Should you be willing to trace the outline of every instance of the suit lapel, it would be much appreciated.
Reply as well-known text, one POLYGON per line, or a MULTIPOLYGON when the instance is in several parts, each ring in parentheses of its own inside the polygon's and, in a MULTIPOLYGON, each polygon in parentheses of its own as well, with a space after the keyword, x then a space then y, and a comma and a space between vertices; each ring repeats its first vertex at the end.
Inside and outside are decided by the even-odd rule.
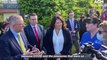
POLYGON ((9 31, 9 35, 10 39, 9 37, 10 40, 12 44, 13 42, 13 46, 14 44, 15 46, 22 54, 22 51, 19 45, 11 31, 9 31))
POLYGON ((78 23, 75 19, 74 21, 74 29, 77 30, 78 28, 78 23))
POLYGON ((41 31, 39 25, 37 25, 38 32, 39 40, 41 37, 41 31))
POLYGON ((51 45, 52 47, 52 51, 54 52, 51 52, 55 54, 53 42, 53 30, 49 32, 50 34, 50 38, 49 36, 50 43, 48 43, 53 45, 51 45))
POLYGON ((68 19, 68 27, 71 31, 72 30, 71 27, 70 21, 68 19))
MULTIPOLYGON (((35 36, 34 32, 31 26, 30 24, 29 26, 29 35, 36 37, 35 36)), ((36 39, 36 38, 35 37, 35 39, 36 39)))
POLYGON ((24 31, 22 31, 21 34, 22 39, 24 43, 25 48, 27 48, 27 39, 25 35, 24 31))
POLYGON ((66 38, 66 33, 64 29, 62 29, 64 40, 64 44, 63 48, 65 46, 66 38))
POLYGON ((38 44, 36 38, 33 30, 30 24, 29 27, 29 35, 35 38, 32 40, 35 40, 35 43, 38 44))
POLYGON ((74 31, 76 26, 76 21, 74 19, 74 31))

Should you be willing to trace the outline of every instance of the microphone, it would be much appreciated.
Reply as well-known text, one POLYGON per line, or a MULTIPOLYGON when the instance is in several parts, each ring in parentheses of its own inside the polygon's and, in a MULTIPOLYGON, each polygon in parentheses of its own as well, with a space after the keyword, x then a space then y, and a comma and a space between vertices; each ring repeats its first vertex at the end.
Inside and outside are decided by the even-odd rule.
POLYGON ((103 45, 100 46, 102 47, 106 50, 107 50, 107 46, 103 45))

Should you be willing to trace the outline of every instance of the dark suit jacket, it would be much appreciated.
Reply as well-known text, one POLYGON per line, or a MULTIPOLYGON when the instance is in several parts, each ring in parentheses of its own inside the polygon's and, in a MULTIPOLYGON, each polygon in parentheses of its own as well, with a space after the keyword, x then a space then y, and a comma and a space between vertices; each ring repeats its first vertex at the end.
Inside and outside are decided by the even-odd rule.
MULTIPOLYGON (((25 34, 29 42, 33 47, 35 44, 38 49, 38 43, 34 33, 32 28, 30 24, 28 25, 24 28, 25 34)), ((40 43, 41 47, 40 45, 41 49, 40 50, 42 49, 42 44, 43 40, 42 42, 44 33, 43 26, 39 25, 37 25, 37 29, 39 30, 38 35, 39 33, 40 43)))
MULTIPOLYGON (((79 38, 78 34, 79 30, 79 24, 77 20, 74 20, 74 29, 76 32, 76 38, 79 38)), ((71 32, 71 28, 70 21, 69 20, 66 21, 67 25, 67 27, 71 32)), ((72 35, 72 34, 71 33, 71 35, 72 35)))
MULTIPOLYGON (((0 37, 0 56, 1 60, 24 60, 22 57, 21 59, 22 51, 19 45, 12 32, 9 30, 9 31, 5 33, 5 34, 0 37)), ((27 40, 25 40, 24 36, 21 35, 26 48, 27 48, 28 44, 27 40)))
MULTIPOLYGON (((74 20, 74 29, 77 33, 79 30, 79 24, 77 20, 74 20)), ((71 29, 70 21, 68 19, 66 22, 67 23, 67 27, 70 31, 71 29)))
MULTIPOLYGON (((50 55, 54 55, 55 54, 54 50, 52 36, 53 38, 53 30, 48 29, 43 41, 43 44, 47 51, 47 54, 50 55)), ((68 30, 62 29, 64 38, 64 42, 63 49, 60 53, 63 55, 65 55, 70 54, 70 50, 72 45, 71 40, 70 34, 68 30)))

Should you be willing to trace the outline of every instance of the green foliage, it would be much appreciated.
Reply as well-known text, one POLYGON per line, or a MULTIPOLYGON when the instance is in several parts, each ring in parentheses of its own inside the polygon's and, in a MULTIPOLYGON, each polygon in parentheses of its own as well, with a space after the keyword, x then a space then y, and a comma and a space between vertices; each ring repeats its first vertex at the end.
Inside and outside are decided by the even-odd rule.
POLYGON ((97 11, 101 11, 100 6, 100 4, 96 4, 95 5, 94 0, 19 0, 20 10, 21 14, 24 15, 28 14, 32 12, 38 13, 37 14, 39 18, 38 21, 39 19, 39 23, 44 25, 45 27, 45 28, 49 26, 50 22, 52 19, 53 15, 55 15, 55 13, 59 11, 60 13, 61 11, 62 15, 65 19, 66 20, 67 20, 68 12, 69 10, 73 10, 75 13, 75 18, 77 19, 80 15, 81 14, 87 14, 88 8, 89 6, 93 6, 99 10, 97 11))
POLYGON ((25 25, 29 24, 29 20, 28 19, 24 19, 25 25))
POLYGON ((52 19, 49 18, 52 18, 52 17, 48 17, 48 16, 43 17, 44 19, 39 21, 40 24, 42 24, 44 26, 44 28, 46 28, 49 27, 50 24, 52 19), (49 19, 50 19, 50 20, 49 19))
POLYGON ((4 16, 0 15, 0 22, 3 22, 3 17, 4 16))

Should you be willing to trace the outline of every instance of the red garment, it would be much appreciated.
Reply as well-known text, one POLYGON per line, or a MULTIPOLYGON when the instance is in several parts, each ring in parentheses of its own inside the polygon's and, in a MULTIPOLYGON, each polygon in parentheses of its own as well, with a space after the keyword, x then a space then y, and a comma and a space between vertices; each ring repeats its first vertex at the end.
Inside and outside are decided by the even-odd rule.
POLYGON ((35 36, 38 43, 38 47, 40 50, 40 41, 37 30, 36 31, 36 27, 34 27, 35 36))
POLYGON ((107 17, 106 12, 102 12, 101 15, 101 19, 102 21, 107 20, 107 17))

